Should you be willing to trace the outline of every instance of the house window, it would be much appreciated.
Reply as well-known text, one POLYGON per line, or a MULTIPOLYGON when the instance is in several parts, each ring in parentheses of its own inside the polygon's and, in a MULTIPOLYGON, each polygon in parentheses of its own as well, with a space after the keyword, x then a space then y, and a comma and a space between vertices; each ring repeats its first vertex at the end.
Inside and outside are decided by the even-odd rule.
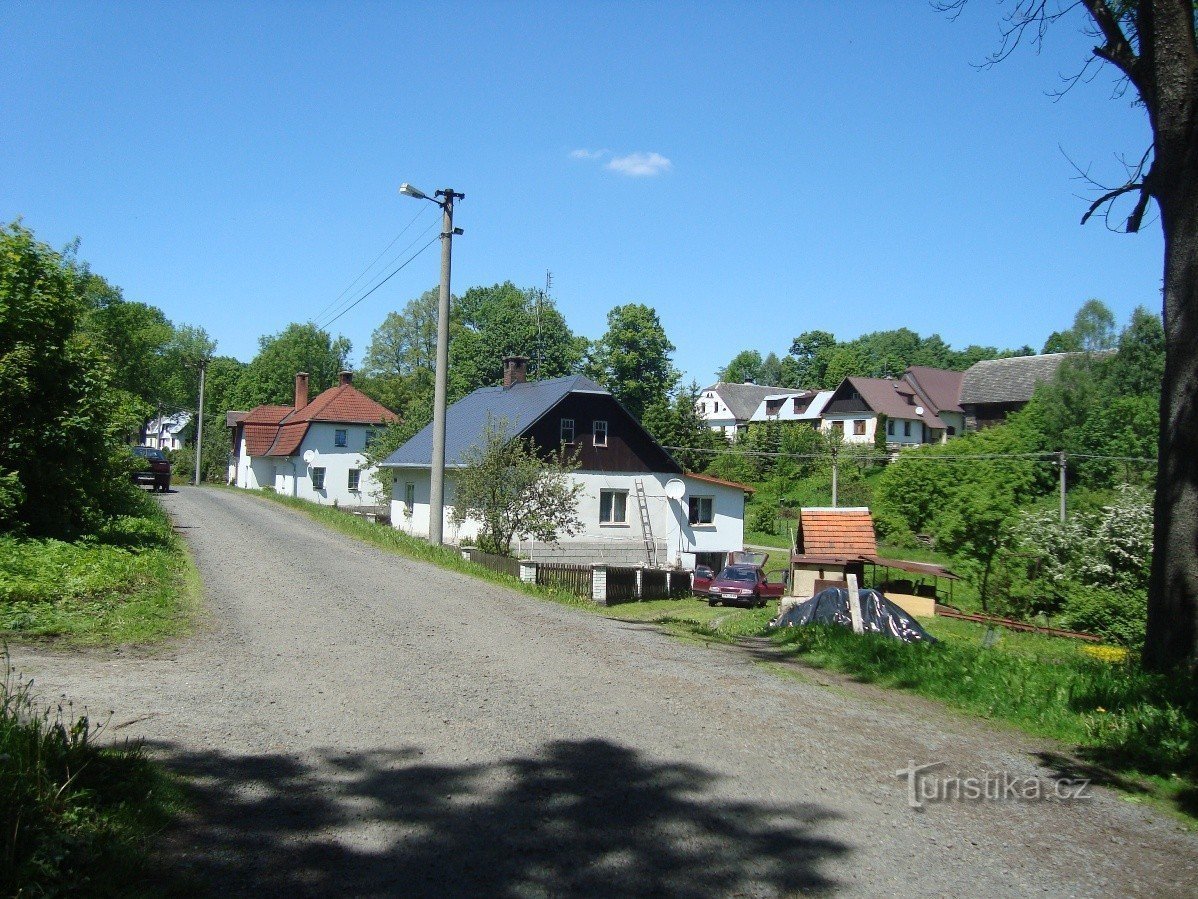
POLYGON ((573 418, 562 418, 560 421, 560 438, 562 443, 573 443, 575 434, 575 423, 573 418))
POLYGON ((347 438, 348 434, 347 429, 335 429, 334 441, 335 447, 346 447, 348 442, 347 438))
POLYGON ((407 511, 411 512, 414 508, 415 498, 415 491, 416 485, 410 482, 405 484, 404 501, 407 511))
POLYGON ((833 420, 830 425, 830 431, 837 432, 843 434, 844 430, 844 421, 840 420, 833 420))
POLYGON ((624 524, 627 520, 627 501, 628 491, 620 490, 600 490, 600 524, 624 524))
POLYGON ((866 432, 866 420, 854 420, 853 425, 853 433, 857 436, 864 436, 866 432))
POLYGON ((707 496, 691 496, 689 500, 689 524, 696 525, 712 524, 714 520, 713 511, 713 497, 707 496))
POLYGON ((706 413, 706 403, 701 401, 698 405, 698 410, 700 414, 706 413))
POLYGON ((313 490, 324 490, 325 486, 325 479, 326 469, 322 467, 312 468, 311 478, 313 490))
POLYGON ((887 433, 890 437, 895 435, 895 423, 892 419, 887 422, 887 433))
POLYGON ((903 425, 904 429, 903 437, 911 437, 911 421, 904 421, 903 425))
POLYGON ((356 492, 359 490, 361 469, 350 469, 348 473, 348 489, 352 492, 356 492))
POLYGON ((365 437, 365 447, 369 449, 377 438, 378 434, 376 430, 372 429, 367 429, 365 437))
POLYGON ((956 434, 956 430, 954 426, 947 426, 947 436, 953 436, 956 434))
POLYGON ((593 445, 599 447, 606 447, 608 444, 608 424, 606 420, 595 420, 593 423, 593 445))

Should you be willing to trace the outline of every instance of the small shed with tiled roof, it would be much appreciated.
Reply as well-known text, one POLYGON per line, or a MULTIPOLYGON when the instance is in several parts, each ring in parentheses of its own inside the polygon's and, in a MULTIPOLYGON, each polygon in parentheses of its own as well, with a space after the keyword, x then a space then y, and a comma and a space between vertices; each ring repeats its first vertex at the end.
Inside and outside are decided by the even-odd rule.
POLYGON ((294 405, 260 405, 247 412, 230 412, 226 420, 233 432, 235 462, 231 466, 231 481, 246 489, 269 487, 276 491, 322 503, 353 507, 376 505, 379 485, 365 465, 365 451, 376 430, 399 417, 352 385, 352 372, 341 372, 338 384, 308 400, 308 374, 296 374, 294 405))
POLYGON ((797 530, 795 549, 792 559, 792 591, 795 596, 812 596, 823 582, 843 582, 849 573, 855 574, 860 584, 863 579, 866 558, 877 556, 877 543, 870 509, 863 507, 844 507, 840 508, 801 508, 797 530))

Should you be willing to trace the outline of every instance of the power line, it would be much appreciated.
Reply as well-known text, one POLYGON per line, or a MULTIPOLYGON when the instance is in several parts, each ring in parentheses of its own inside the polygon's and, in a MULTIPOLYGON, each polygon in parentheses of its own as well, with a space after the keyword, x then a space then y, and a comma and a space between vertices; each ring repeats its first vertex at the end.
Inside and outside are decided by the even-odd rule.
MULTIPOLYGON (((835 457, 846 462, 875 461, 879 462, 910 461, 926 462, 1017 459, 1036 461, 1056 462, 1060 453, 1054 452, 994 454, 946 454, 926 455, 902 454, 896 458, 892 455, 844 453, 795 453, 740 450, 729 448, 717 449, 698 447, 668 446, 664 449, 673 451, 728 455, 798 459, 830 459, 835 457)), ((1115 456, 1091 454, 1067 453, 1069 459, 1082 459, 1154 463, 1158 460, 1152 458, 1115 456)))
POLYGON ((327 328, 343 315, 351 310, 419 256, 430 246, 439 239, 441 235, 437 235, 430 240, 414 254, 365 293, 322 326, 327 328))
POLYGON ((429 211, 427 207, 421 207, 413 217, 374 260, 332 301, 323 308, 313 318, 314 322, 318 320, 339 303, 343 297, 353 289, 357 284, 390 250, 421 216, 429 211))

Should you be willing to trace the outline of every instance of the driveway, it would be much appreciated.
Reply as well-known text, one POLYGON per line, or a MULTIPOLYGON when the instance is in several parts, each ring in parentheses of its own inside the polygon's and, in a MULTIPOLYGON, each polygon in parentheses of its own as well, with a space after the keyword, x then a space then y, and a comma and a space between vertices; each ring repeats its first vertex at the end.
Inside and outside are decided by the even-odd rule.
POLYGON ((192 779, 197 812, 170 835, 171 864, 202 877, 217 895, 771 896, 823 891, 848 895, 1193 895, 1198 879, 1198 837, 1159 813, 1099 789, 1080 801, 930 801, 913 810, 900 769, 942 761, 940 775, 1048 777, 1036 754, 1045 747, 1020 735, 895 693, 846 690, 828 680, 780 678, 746 654, 681 642, 650 629, 545 602, 364 546, 262 498, 231 491, 185 488, 161 498, 190 544, 203 578, 210 622, 199 635, 156 655, 110 650, 81 657, 17 647, 13 659, 47 699, 65 693, 97 712, 113 710, 112 736, 143 738, 164 763, 192 779))

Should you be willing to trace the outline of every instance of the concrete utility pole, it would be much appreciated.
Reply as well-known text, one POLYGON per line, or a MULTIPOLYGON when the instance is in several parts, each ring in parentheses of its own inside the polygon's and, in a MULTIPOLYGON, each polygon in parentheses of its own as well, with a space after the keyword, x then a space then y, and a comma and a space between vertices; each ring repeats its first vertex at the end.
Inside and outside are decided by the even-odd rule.
POLYGON ((1058 452, 1059 480, 1059 519, 1062 524, 1066 522, 1066 489, 1067 457, 1064 451, 1058 452))
POLYGON ((838 454, 834 451, 832 454, 832 481, 831 485, 832 493, 832 508, 838 508, 838 454))
POLYGON ((464 195, 447 188, 435 191, 436 200, 405 182, 400 189, 400 193, 413 198, 431 200, 443 209, 441 274, 439 298, 431 466, 429 542, 436 545, 443 544, 444 486, 447 388, 452 237, 463 232, 453 227, 453 207, 455 199, 464 199, 464 195))
POLYGON ((194 486, 199 486, 201 474, 201 455, 204 399, 205 375, 207 359, 201 359, 199 363, 200 369, 199 396, 197 414, 194 486))

